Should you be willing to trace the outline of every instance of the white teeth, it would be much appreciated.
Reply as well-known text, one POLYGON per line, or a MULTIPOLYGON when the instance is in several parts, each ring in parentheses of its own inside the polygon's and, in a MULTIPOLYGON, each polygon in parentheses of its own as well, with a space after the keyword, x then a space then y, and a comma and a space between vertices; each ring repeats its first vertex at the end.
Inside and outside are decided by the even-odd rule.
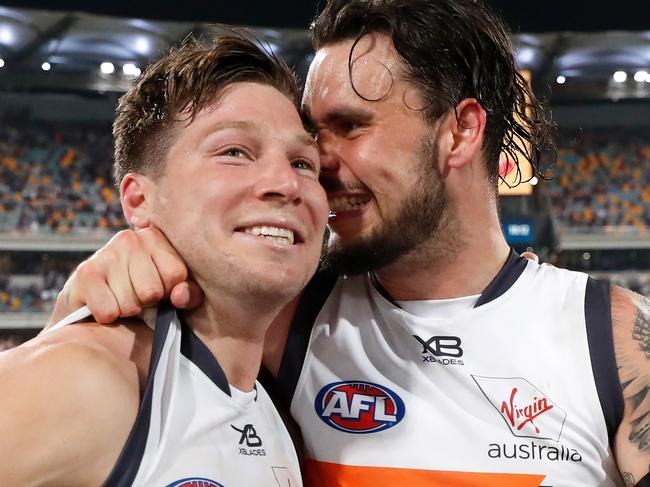
POLYGON ((354 195, 350 196, 341 196, 330 198, 329 201, 330 211, 335 212, 348 211, 352 211, 358 209, 367 203, 371 198, 367 195, 354 195))
POLYGON ((294 241, 294 235, 293 231, 283 228, 268 226, 255 226, 243 229, 245 233, 249 233, 258 236, 263 236, 278 244, 293 245, 294 241))

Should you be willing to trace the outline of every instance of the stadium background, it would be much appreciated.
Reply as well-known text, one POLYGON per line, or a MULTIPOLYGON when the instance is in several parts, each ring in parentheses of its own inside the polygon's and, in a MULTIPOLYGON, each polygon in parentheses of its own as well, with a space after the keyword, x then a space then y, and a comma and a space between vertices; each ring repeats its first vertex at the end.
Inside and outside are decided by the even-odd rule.
MULTIPOLYGON (((74 266, 124 226, 118 196, 111 183, 111 124, 115 103, 149 60, 190 34, 210 38, 223 32, 214 22, 248 26, 303 77, 312 57, 307 26, 317 8, 316 2, 260 1, 181 3, 151 7, 134 1, 90 5, 80 2, 0 1, 0 351, 33 336, 43 325, 57 293, 74 266)), ((557 160, 551 181, 536 181, 500 198, 505 236, 517 250, 532 250, 556 265, 581 270, 613 280, 650 297, 650 15, 624 3, 585 7, 552 1, 535 11, 514 2, 493 1, 513 29, 519 66, 528 73, 535 93, 547 99, 558 130, 557 160)), ((549 165, 555 157, 547 155, 549 165)))

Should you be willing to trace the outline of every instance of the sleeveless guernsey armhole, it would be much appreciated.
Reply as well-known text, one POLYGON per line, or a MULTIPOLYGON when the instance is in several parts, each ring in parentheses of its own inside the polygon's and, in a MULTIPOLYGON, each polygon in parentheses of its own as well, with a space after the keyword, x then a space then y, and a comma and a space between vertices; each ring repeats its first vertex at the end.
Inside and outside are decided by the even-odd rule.
POLYGON ((316 274, 304 290, 299 302, 291 324, 277 379, 277 389, 281 399, 288 408, 290 404, 298 382, 309 343, 312 328, 316 319, 333 288, 339 276, 331 272, 324 271, 316 274))
POLYGON ((611 287, 609 282, 593 280, 590 276, 587 280, 585 294, 585 315, 587 336, 592 369, 597 391, 608 432, 609 444, 613 445, 614 437, 623 417, 624 405, 621 385, 619 379, 612 334, 611 301, 611 287))
POLYGON ((148 437, 150 421, 154 379, 172 318, 175 311, 169 302, 159 304, 152 346, 152 351, 147 381, 136 420, 123 449, 113 469, 105 482, 103 487, 127 487, 131 486, 138 472, 148 437))

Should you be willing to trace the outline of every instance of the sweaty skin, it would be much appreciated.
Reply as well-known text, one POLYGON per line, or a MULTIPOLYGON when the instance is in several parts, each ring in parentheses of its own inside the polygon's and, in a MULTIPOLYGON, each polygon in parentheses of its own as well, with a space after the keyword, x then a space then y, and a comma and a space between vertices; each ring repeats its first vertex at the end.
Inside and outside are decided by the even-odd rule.
MULTIPOLYGON (((264 334, 283 306, 294 298, 313 276, 319 259, 328 211, 325 194, 318 182, 319 158, 315 143, 305 130, 293 102, 268 84, 233 82, 188 124, 178 124, 161 176, 156 178, 133 172, 124 177, 121 187, 122 206, 128 221, 157 227, 157 238, 168 238, 175 250, 128 267, 137 272, 153 264, 183 257, 174 280, 191 274, 205 296, 199 305, 183 314, 183 319, 217 359, 230 385, 244 392, 253 391, 262 358, 264 334)), ((0 484, 27 486, 101 486, 111 472, 135 422, 151 356, 152 330, 140 319, 120 320, 106 327, 90 320, 43 334, 13 350, 0 354, 0 390, 7 391, 0 405, 0 484)), ((136 252, 131 257, 143 258, 143 252, 136 252)))
MULTIPOLYGON (((399 212, 403 202, 419 183, 417 172, 421 162, 414 154, 423 138, 437 141, 436 164, 447 194, 447 206, 439 224, 446 230, 433 234, 390 264, 375 270, 378 279, 394 300, 418 300, 451 298, 480 294, 505 262, 509 249, 500 228, 495 191, 487 183, 482 147, 486 121, 485 111, 475 99, 466 99, 432 126, 424 121, 420 113, 407 107, 418 106, 417 92, 413 86, 399 77, 401 63, 390 40, 380 33, 363 37, 356 48, 352 76, 374 101, 363 100, 351 87, 347 62, 352 41, 345 41, 324 47, 317 53, 308 76, 303 103, 317 130, 323 169, 321 180, 337 213, 330 221, 333 245, 347 246, 361 243, 399 212), (387 86, 387 70, 393 73, 390 91, 383 97, 372 97, 387 86), (342 206, 353 199, 354 207, 342 206)), ((650 457, 646 424, 650 406, 646 393, 650 386, 648 339, 648 299, 614 286, 612 293, 613 334, 620 379, 625 399, 624 417, 615 439, 615 455, 621 472, 637 481, 649 473, 650 457)), ((123 302, 137 310, 155 301, 133 292, 129 278, 130 268, 124 249, 134 246, 157 261, 157 251, 170 256, 169 244, 152 230, 119 235, 111 245, 115 254, 127 261, 115 266, 116 259, 104 251, 97 254, 81 268, 71 279, 57 301, 57 317, 83 303, 90 303, 107 316, 116 316, 122 313, 123 302), (112 293, 120 296, 119 302, 103 307, 96 296, 112 293)), ((280 312, 267 334, 263 362, 273 372, 277 373, 295 303, 280 312)), ((197 298, 180 279, 172 278, 164 265, 155 263, 148 272, 164 284, 149 285, 142 288, 156 287, 156 295, 165 293, 176 285, 185 286, 177 291, 178 305, 184 305, 197 298)))

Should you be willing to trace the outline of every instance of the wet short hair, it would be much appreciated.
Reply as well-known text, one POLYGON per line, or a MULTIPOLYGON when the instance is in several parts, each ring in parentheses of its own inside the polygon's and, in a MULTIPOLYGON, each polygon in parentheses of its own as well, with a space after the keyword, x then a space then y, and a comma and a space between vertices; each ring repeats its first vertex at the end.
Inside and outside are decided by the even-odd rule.
POLYGON ((508 31, 501 19, 478 0, 329 0, 311 25, 313 45, 317 49, 346 40, 354 40, 348 63, 353 61, 352 53, 361 37, 373 33, 382 33, 389 36, 404 65, 403 77, 417 87, 426 104, 423 110, 426 121, 433 122, 467 98, 476 98, 487 113, 487 120, 483 150, 488 177, 496 190, 500 154, 504 151, 519 171, 519 155, 523 149, 525 158, 529 160, 536 175, 544 177, 544 171, 541 167, 542 155, 553 146, 554 126, 545 116, 543 103, 539 101, 518 69, 508 31))
POLYGON ((245 33, 233 33, 215 39, 212 43, 206 44, 195 39, 188 39, 151 64, 145 69, 136 85, 120 98, 113 126, 114 146, 114 178, 118 186, 125 175, 131 172, 139 172, 155 178, 164 173, 164 165, 173 137, 173 130, 180 114, 190 123, 197 114, 215 100, 230 84, 241 82, 254 82, 272 86, 286 96, 299 109, 299 96, 295 76, 289 67, 258 41, 245 33))

